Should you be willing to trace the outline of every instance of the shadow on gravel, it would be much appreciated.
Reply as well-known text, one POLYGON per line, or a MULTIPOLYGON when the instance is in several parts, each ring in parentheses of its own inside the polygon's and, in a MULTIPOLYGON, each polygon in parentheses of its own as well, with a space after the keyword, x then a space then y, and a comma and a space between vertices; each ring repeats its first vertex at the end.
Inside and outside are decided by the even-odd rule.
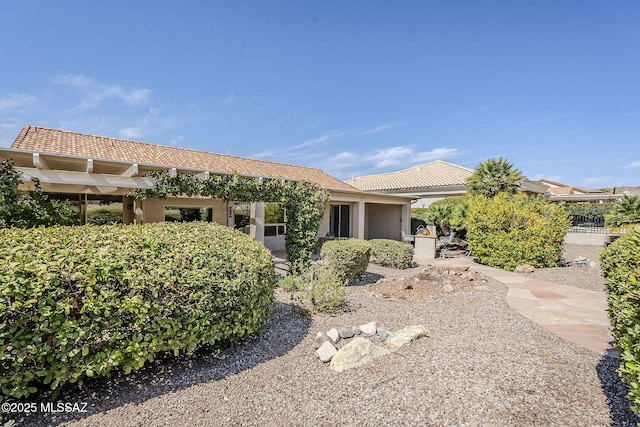
POLYGON ((622 381, 617 372, 620 362, 619 356, 615 350, 609 350, 601 359, 596 368, 603 390, 607 398, 607 402, 610 409, 611 419, 611 426, 617 427, 638 425, 640 419, 635 415, 631 409, 630 402, 627 397, 628 389, 627 385, 622 381))
POLYGON ((26 417, 14 418, 17 422, 16 426, 49 426, 80 419, 127 404, 137 404, 158 396, 190 387, 197 384, 216 381, 252 368, 257 365, 283 355, 299 344, 308 332, 311 324, 311 318, 299 314, 292 305, 275 301, 271 321, 259 335, 249 338, 235 346, 214 355, 205 351, 199 351, 188 357, 182 356, 177 357, 169 356, 157 360, 140 370, 127 375, 119 373, 110 378, 102 378, 86 381, 81 387, 72 384, 63 388, 54 399, 50 391, 27 398, 24 402, 35 402, 40 409, 42 403, 54 402, 54 407, 58 402, 86 403, 86 413, 65 413, 41 412, 30 414, 26 417))

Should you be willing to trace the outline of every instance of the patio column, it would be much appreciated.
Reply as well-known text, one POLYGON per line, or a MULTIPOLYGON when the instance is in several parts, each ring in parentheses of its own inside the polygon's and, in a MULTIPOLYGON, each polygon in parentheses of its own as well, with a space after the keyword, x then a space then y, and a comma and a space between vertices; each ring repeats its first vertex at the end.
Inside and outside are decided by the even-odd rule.
POLYGON ((354 206, 354 224, 353 237, 359 239, 365 239, 365 202, 359 200, 354 206))
POLYGON ((401 227, 407 234, 411 234, 411 202, 409 202, 402 206, 402 222, 401 227))
POLYGON ((250 236, 259 241, 264 243, 264 212, 265 202, 256 202, 251 204, 250 213, 250 236))

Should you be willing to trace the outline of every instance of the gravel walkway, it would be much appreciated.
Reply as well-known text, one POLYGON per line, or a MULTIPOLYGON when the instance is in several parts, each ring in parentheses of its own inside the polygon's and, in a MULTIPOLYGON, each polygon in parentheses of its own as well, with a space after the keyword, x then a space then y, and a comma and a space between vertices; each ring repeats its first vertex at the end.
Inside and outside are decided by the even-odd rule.
MULTIPOLYGON (((288 295, 278 291, 272 322, 261 335, 215 357, 201 354, 189 359, 168 359, 127 377, 93 381, 80 390, 70 386, 57 397, 58 402, 88 402, 86 414, 36 414, 20 425, 58 425, 64 421, 73 426, 307 426, 311 425, 396 426, 632 426, 638 421, 629 410, 624 389, 615 372, 619 360, 589 351, 566 341, 514 312, 505 302, 506 286, 489 280, 480 290, 474 286, 458 287, 449 292, 409 292, 402 296, 380 292, 370 284, 349 287, 349 310, 338 315, 301 316, 288 302, 288 295), (357 369, 336 373, 315 358, 312 340, 315 333, 339 326, 359 325, 373 320, 393 331, 410 324, 424 324, 429 330, 428 336, 396 352, 357 369)), ((367 278, 370 282, 380 277, 413 277, 423 268, 400 271, 371 266, 367 278)))

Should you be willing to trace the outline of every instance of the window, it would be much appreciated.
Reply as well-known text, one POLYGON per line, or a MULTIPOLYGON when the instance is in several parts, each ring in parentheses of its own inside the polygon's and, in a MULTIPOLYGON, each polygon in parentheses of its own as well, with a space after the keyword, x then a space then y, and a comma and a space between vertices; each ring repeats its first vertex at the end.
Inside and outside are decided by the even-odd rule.
POLYGON ((213 208, 195 207, 179 207, 165 206, 165 222, 190 222, 197 221, 212 222, 213 218, 213 208))

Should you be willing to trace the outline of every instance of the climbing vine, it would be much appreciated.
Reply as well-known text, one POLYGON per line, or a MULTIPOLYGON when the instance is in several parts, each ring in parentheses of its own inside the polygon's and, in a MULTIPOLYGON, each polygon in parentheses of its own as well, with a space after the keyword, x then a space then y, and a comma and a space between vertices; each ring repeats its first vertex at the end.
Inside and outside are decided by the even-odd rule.
POLYGON ((315 184, 305 181, 291 181, 268 178, 259 179, 234 175, 213 175, 204 180, 189 174, 178 174, 172 178, 167 172, 153 171, 146 175, 154 181, 153 189, 136 190, 134 196, 138 199, 157 198, 164 199, 168 196, 205 196, 226 201, 267 202, 281 203, 287 210, 287 226, 285 238, 286 251, 292 273, 301 272, 308 266, 317 241, 317 232, 323 217, 325 206, 329 199, 329 193, 315 184))

